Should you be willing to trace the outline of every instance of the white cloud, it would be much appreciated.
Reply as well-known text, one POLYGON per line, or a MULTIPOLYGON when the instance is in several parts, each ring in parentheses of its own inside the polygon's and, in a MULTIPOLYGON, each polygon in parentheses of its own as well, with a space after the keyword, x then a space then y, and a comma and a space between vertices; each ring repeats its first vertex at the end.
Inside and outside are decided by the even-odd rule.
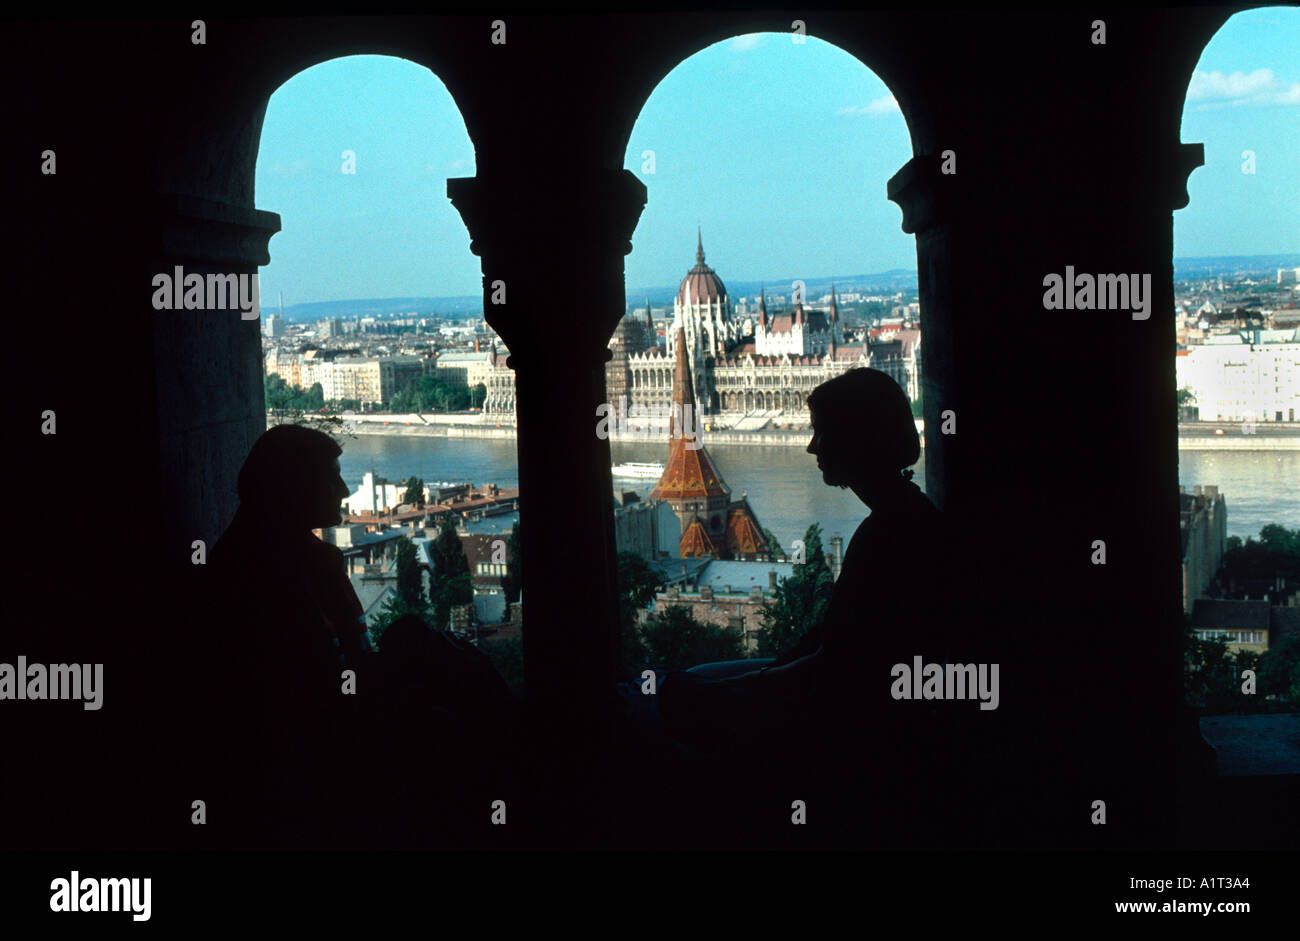
POLYGON ((1273 104, 1289 104, 1300 103, 1300 83, 1293 83, 1288 86, 1278 80, 1271 69, 1261 68, 1248 73, 1238 72, 1227 74, 1217 71, 1209 72, 1195 71, 1187 91, 1187 100, 1232 105, 1273 104))
POLYGON ((873 100, 864 106, 848 106, 839 108, 836 113, 840 115, 869 115, 873 116, 900 111, 898 103, 892 93, 873 100))
POLYGON ((1296 82, 1291 84, 1288 88, 1277 95, 1274 99, 1274 103, 1281 104, 1300 104, 1300 82, 1296 82))
POLYGON ((737 36, 731 42, 730 48, 734 51, 740 52, 753 50, 761 44, 762 40, 762 35, 758 33, 737 36))

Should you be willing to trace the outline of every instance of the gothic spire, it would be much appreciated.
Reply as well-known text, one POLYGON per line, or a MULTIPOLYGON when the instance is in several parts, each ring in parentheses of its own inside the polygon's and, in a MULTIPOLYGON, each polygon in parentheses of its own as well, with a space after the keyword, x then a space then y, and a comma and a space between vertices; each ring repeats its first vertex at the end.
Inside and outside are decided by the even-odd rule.
POLYGON ((702 246, 702 232, 699 226, 697 226, 697 250, 696 259, 697 265, 703 266, 705 262, 705 255, 702 246))
POLYGON ((695 402, 693 385, 684 328, 679 325, 676 338, 676 357, 674 373, 673 402, 674 407, 670 419, 670 439, 681 438, 682 430, 677 427, 677 416, 683 415, 683 408, 690 408, 689 415, 695 416, 695 402))

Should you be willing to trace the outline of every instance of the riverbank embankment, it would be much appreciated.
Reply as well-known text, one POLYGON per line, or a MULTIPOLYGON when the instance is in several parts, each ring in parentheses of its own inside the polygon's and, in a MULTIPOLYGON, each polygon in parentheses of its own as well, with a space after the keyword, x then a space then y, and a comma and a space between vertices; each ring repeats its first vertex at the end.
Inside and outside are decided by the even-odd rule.
MULTIPOLYGON (((516 435, 514 422, 501 422, 471 414, 422 415, 418 414, 371 414, 344 416, 348 434, 459 438, 513 439, 516 435)), ((1260 422, 1250 432, 1239 423, 1198 423, 1179 426, 1178 448, 1182 451, 1300 451, 1300 423, 1273 425, 1260 422)), ((807 447, 810 432, 806 429, 772 429, 737 431, 729 429, 706 430, 703 434, 708 444, 807 447)), ((622 433, 611 429, 609 437, 614 443, 654 440, 663 436, 632 432, 622 433)), ((918 419, 917 424, 924 445, 923 422, 918 419)), ((279 419, 268 416, 268 427, 278 423, 279 419)))

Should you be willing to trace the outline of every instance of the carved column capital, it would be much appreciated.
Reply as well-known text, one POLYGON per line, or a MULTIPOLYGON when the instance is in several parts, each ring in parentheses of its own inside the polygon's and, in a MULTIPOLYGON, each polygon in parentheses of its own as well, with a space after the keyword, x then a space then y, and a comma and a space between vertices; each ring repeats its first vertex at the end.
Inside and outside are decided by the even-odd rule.
POLYGON ((1171 211, 1185 208, 1191 200, 1187 190, 1187 183, 1192 172, 1204 164, 1204 143, 1178 144, 1173 157, 1173 170, 1167 178, 1169 182, 1167 196, 1171 211))
POLYGON ((567 362, 572 366, 575 355, 584 363, 603 364, 607 359, 606 344, 623 312, 623 257, 631 251, 631 236, 647 200, 646 186, 627 170, 598 170, 557 181, 518 175, 448 179, 446 192, 471 234, 471 251, 482 259, 485 319, 509 347, 515 364, 563 346, 567 362), (557 337, 546 311, 559 306, 573 327, 557 337))
POLYGON ((903 212, 902 229, 906 234, 915 234, 952 218, 958 208, 958 195, 954 175, 944 175, 941 171, 941 157, 936 155, 918 155, 908 161, 887 183, 887 198, 899 205, 903 212))
POLYGON ((182 194, 157 194, 153 208, 157 219, 160 238, 159 259, 167 263, 186 263, 219 268, 254 269, 269 263, 269 239, 282 229, 280 216, 276 213, 242 207, 182 194))

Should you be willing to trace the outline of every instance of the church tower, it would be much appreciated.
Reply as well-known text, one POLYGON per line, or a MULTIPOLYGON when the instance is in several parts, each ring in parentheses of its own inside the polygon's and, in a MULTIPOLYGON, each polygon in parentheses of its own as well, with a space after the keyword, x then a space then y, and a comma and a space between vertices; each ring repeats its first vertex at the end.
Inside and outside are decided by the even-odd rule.
POLYGON ((673 405, 668 458, 663 472, 649 499, 667 501, 681 522, 682 532, 680 547, 682 557, 724 557, 726 516, 731 491, 723 481, 699 436, 701 428, 694 405, 694 394, 685 328, 679 325, 676 332, 677 355, 674 376, 673 405), (678 421, 678 415, 689 416, 684 430, 678 421), (693 441, 683 437, 683 430, 693 432, 693 441), (690 412, 683 412, 683 406, 690 407, 690 412))
POLYGON ((674 371, 673 414, 670 430, 669 455, 663 472, 649 499, 667 501, 683 527, 678 553, 684 558, 714 558, 767 561, 770 557, 766 535, 745 498, 732 502, 730 488, 726 485, 703 444, 697 411, 682 412, 695 401, 684 327, 678 327, 676 338, 678 353, 674 371), (678 414, 686 417, 684 429, 678 420, 678 414), (683 437, 683 431, 692 433, 690 438, 683 437))

